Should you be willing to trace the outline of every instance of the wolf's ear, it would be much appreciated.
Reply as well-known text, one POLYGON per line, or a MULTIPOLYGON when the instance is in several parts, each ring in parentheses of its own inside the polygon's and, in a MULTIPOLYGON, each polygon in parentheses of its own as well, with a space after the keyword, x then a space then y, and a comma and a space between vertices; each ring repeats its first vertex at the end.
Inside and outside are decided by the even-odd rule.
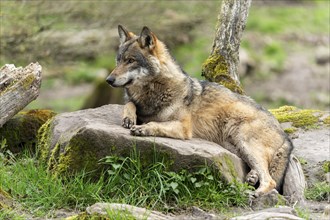
POLYGON ((131 40, 131 36, 130 33, 127 31, 128 30, 121 25, 118 25, 118 32, 120 40, 120 44, 122 44, 129 40, 130 38, 131 40))
POLYGON ((148 27, 144 26, 141 32, 139 40, 140 46, 143 48, 148 47, 149 49, 153 49, 155 47, 157 38, 156 37, 150 30, 148 27))

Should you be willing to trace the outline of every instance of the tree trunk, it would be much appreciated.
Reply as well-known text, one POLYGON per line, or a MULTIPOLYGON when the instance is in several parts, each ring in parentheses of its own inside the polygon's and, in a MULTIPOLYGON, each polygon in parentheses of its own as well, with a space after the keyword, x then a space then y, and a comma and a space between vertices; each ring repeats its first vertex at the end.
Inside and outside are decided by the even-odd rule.
POLYGON ((206 79, 223 85, 235 92, 242 94, 243 91, 240 85, 238 73, 239 53, 239 48, 242 34, 245 28, 246 23, 251 0, 223 0, 220 13, 218 17, 218 22, 212 50, 210 55, 203 65, 202 70, 202 74, 206 79))
POLYGON ((37 98, 41 84, 41 75, 42 67, 37 63, 32 63, 24 68, 21 67, 17 68, 12 64, 8 64, 4 66, 0 69, 0 128, 7 121, 32 101, 37 98))

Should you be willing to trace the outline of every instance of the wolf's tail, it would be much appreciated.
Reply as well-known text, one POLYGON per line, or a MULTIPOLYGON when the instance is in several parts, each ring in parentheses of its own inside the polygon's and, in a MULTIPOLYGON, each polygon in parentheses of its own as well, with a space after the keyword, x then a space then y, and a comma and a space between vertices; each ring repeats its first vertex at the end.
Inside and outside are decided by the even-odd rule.
POLYGON ((274 157, 271 162, 269 167, 269 171, 272 178, 273 178, 276 183, 276 187, 277 191, 281 192, 282 190, 282 186, 284 178, 289 161, 291 153, 293 149, 293 145, 290 139, 289 138, 285 138, 285 142, 283 144, 275 153, 274 157))

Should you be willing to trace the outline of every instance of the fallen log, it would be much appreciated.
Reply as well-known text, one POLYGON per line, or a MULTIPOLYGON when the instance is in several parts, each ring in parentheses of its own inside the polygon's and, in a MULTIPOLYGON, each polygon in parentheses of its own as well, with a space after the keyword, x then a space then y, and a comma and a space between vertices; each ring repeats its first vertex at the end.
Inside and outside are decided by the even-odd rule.
POLYGON ((283 188, 283 194, 288 200, 290 204, 293 204, 297 203, 304 204, 304 193, 306 185, 305 177, 303 171, 303 170, 299 161, 294 155, 291 155, 286 174, 284 179, 283 188))
POLYGON ((0 70, 0 128, 12 117, 20 111, 32 101, 38 97, 41 84, 41 78, 42 67, 37 63, 32 63, 24 68, 20 67, 16 67, 12 64, 7 64, 3 66, 0 70))

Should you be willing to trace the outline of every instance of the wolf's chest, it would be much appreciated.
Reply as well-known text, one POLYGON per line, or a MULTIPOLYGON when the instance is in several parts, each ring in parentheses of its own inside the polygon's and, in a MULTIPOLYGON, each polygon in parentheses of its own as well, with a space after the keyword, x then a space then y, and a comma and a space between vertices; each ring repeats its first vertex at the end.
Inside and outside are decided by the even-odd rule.
POLYGON ((172 96, 170 93, 162 92, 149 92, 151 91, 140 94, 142 95, 136 96, 131 96, 130 99, 136 106, 137 108, 137 115, 140 116, 146 116, 153 117, 160 113, 163 110, 168 107, 172 105, 172 96))

